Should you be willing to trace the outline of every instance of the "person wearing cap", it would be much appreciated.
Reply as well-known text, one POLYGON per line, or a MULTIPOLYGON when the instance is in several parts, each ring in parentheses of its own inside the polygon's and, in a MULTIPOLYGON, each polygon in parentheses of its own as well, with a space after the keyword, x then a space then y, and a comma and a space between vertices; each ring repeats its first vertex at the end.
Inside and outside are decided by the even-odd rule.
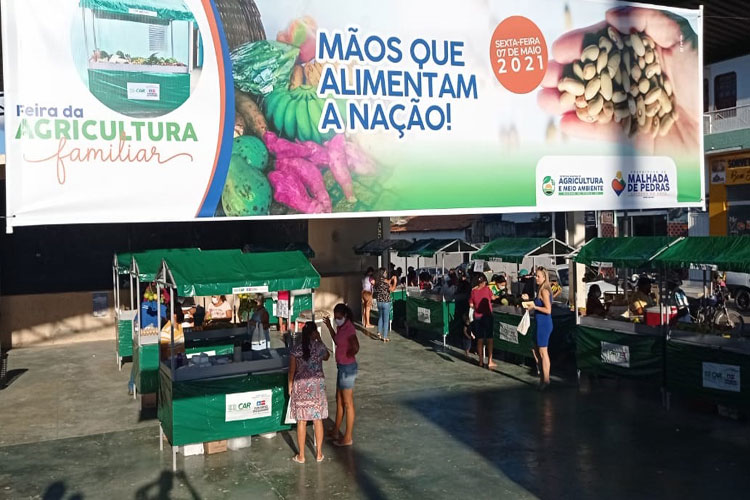
POLYGON ((682 282, 680 278, 674 277, 667 280, 667 287, 669 294, 669 305, 676 307, 677 311, 676 320, 683 323, 691 323, 692 321, 689 310, 689 304, 687 296, 681 288, 682 282))
POLYGON ((643 276, 638 279, 636 287, 638 289, 630 296, 629 309, 631 315, 643 316, 646 309, 655 305, 656 303, 651 294, 651 280, 647 277, 643 276))

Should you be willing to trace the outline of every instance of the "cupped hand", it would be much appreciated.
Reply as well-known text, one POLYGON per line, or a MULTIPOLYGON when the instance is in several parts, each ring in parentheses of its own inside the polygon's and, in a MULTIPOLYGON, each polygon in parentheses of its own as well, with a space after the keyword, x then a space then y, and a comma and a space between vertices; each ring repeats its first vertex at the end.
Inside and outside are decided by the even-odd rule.
POLYGON ((680 26, 675 20, 659 10, 637 7, 620 7, 607 11, 605 22, 568 32, 555 41, 551 51, 554 59, 549 63, 538 98, 539 106, 550 114, 561 115, 560 127, 563 134, 586 139, 613 142, 631 141, 635 148, 644 153, 671 153, 694 149, 700 142, 701 103, 699 79, 699 62, 696 50, 689 41, 684 39, 680 26), (650 134, 635 134, 629 139, 619 123, 588 123, 578 119, 574 106, 564 107, 560 102, 560 93, 557 86, 563 74, 565 66, 575 61, 580 61, 585 36, 605 29, 609 24, 622 33, 643 32, 655 42, 655 49, 660 56, 662 70, 672 83, 675 101, 675 109, 678 117, 667 135, 654 137, 650 134))

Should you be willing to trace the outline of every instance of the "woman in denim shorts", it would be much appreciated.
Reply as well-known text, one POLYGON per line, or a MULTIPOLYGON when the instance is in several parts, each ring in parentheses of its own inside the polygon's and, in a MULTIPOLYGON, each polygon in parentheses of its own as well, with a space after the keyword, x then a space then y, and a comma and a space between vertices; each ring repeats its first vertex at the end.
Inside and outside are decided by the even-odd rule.
POLYGON ((335 330, 329 318, 325 318, 325 323, 331 335, 336 346, 336 361, 338 369, 336 397, 337 405, 335 425, 330 434, 335 446, 349 446, 353 444, 352 434, 355 415, 353 396, 354 383, 357 375, 357 365, 355 357, 359 349, 359 345, 353 320, 352 310, 345 304, 337 304, 334 309, 334 320, 336 324, 335 330), (345 434, 341 434, 340 429, 345 416, 346 424, 345 434))

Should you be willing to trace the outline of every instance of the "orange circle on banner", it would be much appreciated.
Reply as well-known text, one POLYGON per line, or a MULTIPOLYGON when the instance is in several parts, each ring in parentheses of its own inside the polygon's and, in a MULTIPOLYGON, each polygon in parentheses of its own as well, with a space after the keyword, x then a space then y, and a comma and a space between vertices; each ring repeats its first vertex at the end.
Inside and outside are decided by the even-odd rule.
POLYGON ((509 91, 520 94, 529 93, 539 86, 547 69, 548 55, 546 42, 542 33, 536 24, 526 17, 518 16, 513 16, 505 19, 497 26, 492 36, 490 46, 490 60, 496 78, 509 91))

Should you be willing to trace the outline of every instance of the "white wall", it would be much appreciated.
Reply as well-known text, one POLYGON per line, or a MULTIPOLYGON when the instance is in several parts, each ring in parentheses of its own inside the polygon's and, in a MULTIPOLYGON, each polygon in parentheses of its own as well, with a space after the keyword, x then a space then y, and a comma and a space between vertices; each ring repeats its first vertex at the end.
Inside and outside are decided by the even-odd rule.
POLYGON ((715 111, 714 94, 714 81, 715 77, 725 73, 736 72, 737 76, 737 106, 750 105, 750 55, 740 57, 708 65, 704 67, 704 79, 707 79, 709 84, 709 111, 715 111))

